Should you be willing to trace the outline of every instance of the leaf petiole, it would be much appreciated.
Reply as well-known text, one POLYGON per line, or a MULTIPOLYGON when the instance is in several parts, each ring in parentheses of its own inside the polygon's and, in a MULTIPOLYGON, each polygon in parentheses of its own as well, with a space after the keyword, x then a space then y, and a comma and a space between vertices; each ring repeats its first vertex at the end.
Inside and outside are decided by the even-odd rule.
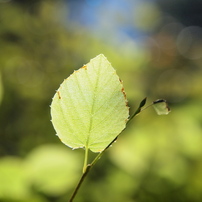
POLYGON ((84 162, 83 169, 83 173, 85 173, 87 167, 88 161, 88 152, 89 150, 86 146, 85 151, 84 162))

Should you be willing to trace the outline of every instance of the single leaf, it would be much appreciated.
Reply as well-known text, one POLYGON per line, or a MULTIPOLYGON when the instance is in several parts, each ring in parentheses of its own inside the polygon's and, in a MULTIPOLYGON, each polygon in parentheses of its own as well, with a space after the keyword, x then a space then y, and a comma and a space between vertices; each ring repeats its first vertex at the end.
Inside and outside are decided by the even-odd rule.
POLYGON ((51 106, 51 110, 52 122, 58 136, 64 144, 74 149, 79 148, 84 148, 89 149, 94 152, 100 152, 106 148, 109 144, 125 127, 129 113, 127 102, 122 83, 117 75, 115 70, 104 56, 100 54, 88 63, 68 77, 60 86, 53 98, 51 106))
POLYGON ((166 115, 171 111, 170 108, 169 108, 167 103, 166 100, 161 99, 157 99, 159 100, 153 101, 153 106, 158 115, 166 115))

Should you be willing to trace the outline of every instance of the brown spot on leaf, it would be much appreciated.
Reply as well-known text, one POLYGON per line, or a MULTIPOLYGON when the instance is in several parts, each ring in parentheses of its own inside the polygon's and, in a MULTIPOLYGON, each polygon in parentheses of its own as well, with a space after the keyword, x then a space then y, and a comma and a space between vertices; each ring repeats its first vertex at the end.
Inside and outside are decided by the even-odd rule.
POLYGON ((61 98, 61 96, 59 91, 57 91, 58 97, 60 100, 61 98))
POLYGON ((87 65, 84 65, 82 68, 86 70, 87 70, 87 65))
MULTIPOLYGON (((123 94, 125 99, 126 105, 128 108, 128 102, 124 88, 123 86, 121 90, 123 94)), ((121 80, 119 81, 122 83, 123 83, 121 80)))

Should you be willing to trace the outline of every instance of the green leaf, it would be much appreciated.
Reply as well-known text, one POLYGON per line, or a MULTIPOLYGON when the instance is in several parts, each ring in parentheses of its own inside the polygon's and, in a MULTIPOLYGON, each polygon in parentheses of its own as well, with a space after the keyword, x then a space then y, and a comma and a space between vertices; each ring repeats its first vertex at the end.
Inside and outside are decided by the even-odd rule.
POLYGON ((89 149, 94 152, 100 152, 105 149, 114 138, 119 135, 121 131, 125 128, 129 113, 127 102, 122 83, 117 75, 115 70, 104 56, 105 55, 100 54, 88 63, 68 77, 60 86, 53 98, 51 109, 52 122, 58 136, 64 144, 74 149, 81 148, 89 149))
POLYGON ((27 201, 25 200, 29 195, 29 190, 27 181, 23 167, 23 162, 20 158, 8 156, 4 156, 6 157, 0 158, 0 201, 27 201))
POLYGON ((80 170, 78 169, 81 165, 80 162, 81 158, 80 158, 78 153, 70 152, 62 145, 57 145, 51 144, 47 145, 43 145, 38 147, 31 151, 27 157, 24 162, 24 167, 25 167, 24 171, 27 179, 35 189, 35 190, 45 194, 50 195, 58 196, 65 193, 69 190, 70 191, 74 185, 78 178, 80 174, 80 170))
POLYGON ((161 99, 157 99, 159 100, 153 101, 153 106, 158 115, 166 115, 171 111, 170 108, 169 108, 167 103, 166 100, 161 99))

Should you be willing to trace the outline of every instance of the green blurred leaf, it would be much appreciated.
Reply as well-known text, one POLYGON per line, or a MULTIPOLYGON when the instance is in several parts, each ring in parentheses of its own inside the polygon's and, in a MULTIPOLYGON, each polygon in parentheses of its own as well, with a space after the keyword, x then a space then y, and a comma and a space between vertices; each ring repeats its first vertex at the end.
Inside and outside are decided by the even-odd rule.
POLYGON ((153 106, 158 115, 166 115, 171 112, 170 108, 169 108, 167 103, 166 100, 160 99, 157 100, 153 102, 153 106))
POLYGON ((28 197, 30 193, 29 192, 29 187, 27 186, 28 184, 26 178, 24 174, 23 164, 21 159, 14 157, 5 157, 0 159, 0 200, 3 199, 18 200, 22 201, 28 197))
POLYGON ((26 174, 27 178, 32 186, 37 190, 48 195, 57 196, 65 193, 73 187, 78 178, 80 174, 80 169, 79 171, 80 165, 81 158, 80 160, 78 153, 70 152, 64 147, 57 145, 44 145, 39 147, 38 147, 31 152, 28 156, 25 161, 26 174))
POLYGON ((127 102, 122 83, 116 73, 114 69, 102 53, 93 59, 89 63, 73 73, 70 77, 65 80, 61 85, 54 96, 51 106, 51 110, 52 122, 58 136, 64 144, 75 149, 76 148, 84 148, 89 149, 94 152, 99 152, 106 148, 109 144, 125 127, 129 112, 127 105, 127 102))

